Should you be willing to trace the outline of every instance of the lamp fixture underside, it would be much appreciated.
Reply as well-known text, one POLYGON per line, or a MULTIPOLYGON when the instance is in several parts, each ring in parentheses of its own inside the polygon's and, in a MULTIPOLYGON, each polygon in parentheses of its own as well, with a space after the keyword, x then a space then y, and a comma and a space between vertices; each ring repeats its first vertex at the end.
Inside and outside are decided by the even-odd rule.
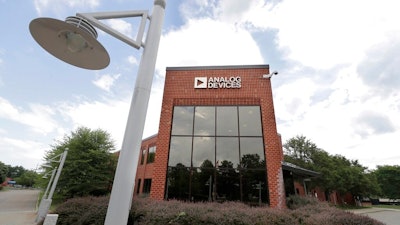
POLYGON ((84 19, 77 17, 68 17, 65 22, 60 20, 49 18, 38 18, 31 21, 29 27, 31 34, 41 47, 57 58, 72 65, 87 69, 97 70, 102 69, 108 66, 110 62, 110 58, 104 47, 96 40, 97 36, 96 30, 84 19))

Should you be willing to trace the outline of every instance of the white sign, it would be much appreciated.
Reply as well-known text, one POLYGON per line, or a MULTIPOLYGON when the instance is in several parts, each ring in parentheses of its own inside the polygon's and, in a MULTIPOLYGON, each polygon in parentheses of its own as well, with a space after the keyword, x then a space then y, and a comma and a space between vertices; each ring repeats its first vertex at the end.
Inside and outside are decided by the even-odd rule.
POLYGON ((207 88, 207 77, 195 77, 194 82, 194 88, 207 88))
POLYGON ((238 77, 233 76, 229 77, 195 77, 194 82, 194 88, 199 88, 206 89, 204 88, 215 89, 221 88, 228 89, 237 88, 241 88, 241 77, 238 77))

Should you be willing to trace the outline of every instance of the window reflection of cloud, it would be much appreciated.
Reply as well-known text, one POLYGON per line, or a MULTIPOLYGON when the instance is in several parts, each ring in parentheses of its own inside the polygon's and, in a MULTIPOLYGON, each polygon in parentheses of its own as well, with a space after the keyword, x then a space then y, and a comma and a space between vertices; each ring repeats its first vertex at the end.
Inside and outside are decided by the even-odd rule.
POLYGON ((220 137, 221 138, 217 138, 217 145, 216 143, 217 149, 217 161, 221 162, 225 160, 233 163, 234 167, 236 167, 239 163, 239 147, 238 138, 220 137))
POLYGON ((215 144, 214 143, 214 138, 208 137, 196 137, 194 138, 193 151, 193 166, 198 167, 200 167, 202 163, 206 160, 207 160, 211 161, 214 165, 214 157, 215 153, 214 148, 215 144))
POLYGON ((176 166, 176 164, 180 163, 186 166, 190 166, 191 150, 191 137, 172 137, 171 140, 169 166, 176 166))
POLYGON ((211 136, 215 134, 215 107, 196 107, 195 114, 195 120, 194 124, 195 124, 194 130, 194 134, 197 135, 207 136, 211 136))
POLYGON ((234 136, 238 135, 237 111, 237 107, 233 107, 227 106, 225 107, 218 107, 217 110, 217 117, 216 121, 217 125, 217 135, 223 135, 234 136))
POLYGON ((259 155, 261 160, 264 160, 265 156, 264 155, 263 141, 261 137, 241 137, 240 139, 240 143, 241 155, 242 157, 247 154, 255 154, 259 155))
POLYGON ((241 136, 262 136, 261 123, 260 111, 259 106, 242 106, 244 107, 239 107, 239 116, 240 132, 241 136))
POLYGON ((172 128, 172 134, 177 135, 190 135, 192 134, 193 116, 194 107, 184 107, 176 106, 174 109, 173 121, 172 128))

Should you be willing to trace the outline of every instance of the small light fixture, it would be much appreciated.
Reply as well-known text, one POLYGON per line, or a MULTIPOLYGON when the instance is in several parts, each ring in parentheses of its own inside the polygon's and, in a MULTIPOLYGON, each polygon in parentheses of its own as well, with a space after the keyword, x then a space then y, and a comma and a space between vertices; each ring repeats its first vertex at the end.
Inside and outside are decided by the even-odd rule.
POLYGON ((105 49, 97 40, 97 33, 93 26, 88 23, 87 21, 82 18, 74 16, 66 18, 65 22, 56 19, 48 18, 38 18, 31 21, 29 28, 32 36, 39 44, 42 47, 52 55, 61 60, 75 66, 87 69, 97 70, 102 69, 108 66, 110 61, 109 55, 105 49))
POLYGON ((267 79, 271 78, 273 75, 278 75, 278 72, 276 71, 271 72, 273 73, 268 74, 264 74, 263 73, 262 78, 267 79))

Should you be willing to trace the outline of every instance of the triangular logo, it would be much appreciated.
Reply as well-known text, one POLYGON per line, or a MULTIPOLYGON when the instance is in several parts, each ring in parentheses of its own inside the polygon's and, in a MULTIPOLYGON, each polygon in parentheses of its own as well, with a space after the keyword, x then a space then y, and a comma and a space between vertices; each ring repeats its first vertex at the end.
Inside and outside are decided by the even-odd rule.
POLYGON ((195 77, 194 80, 194 88, 207 88, 207 77, 195 77))

